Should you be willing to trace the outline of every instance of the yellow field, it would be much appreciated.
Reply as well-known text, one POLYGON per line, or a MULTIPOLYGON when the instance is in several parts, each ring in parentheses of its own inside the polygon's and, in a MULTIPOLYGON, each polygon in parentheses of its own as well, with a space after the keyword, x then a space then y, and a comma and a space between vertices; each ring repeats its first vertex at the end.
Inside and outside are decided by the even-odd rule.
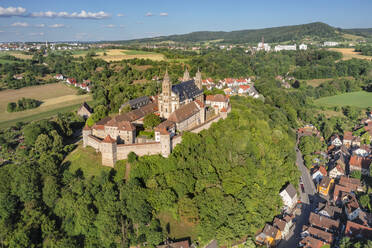
POLYGON ((57 83, 55 84, 50 84, 38 86, 24 88, 16 90, 8 90, 0 91, 0 122, 8 122, 12 121, 21 120, 25 118, 29 119, 42 113, 47 112, 52 114, 53 110, 56 110, 79 104, 85 101, 91 101, 91 95, 76 95, 76 89, 67 86, 61 83, 57 83), (37 108, 18 112, 8 113, 6 110, 8 102, 15 102, 22 97, 35 99, 44 102, 37 108))
POLYGON ((17 51, 10 51, 12 52, 7 52, 8 54, 20 59, 32 59, 33 56, 31 55, 27 55, 17 51))
POLYGON ((354 48, 329 48, 329 50, 340 52, 341 52, 343 56, 342 60, 349 60, 353 58, 369 60, 372 60, 372 56, 368 56, 362 55, 358 52, 354 52, 354 48))
POLYGON ((309 85, 313 87, 317 87, 322 84, 326 82, 327 82, 337 79, 346 79, 353 80, 354 78, 350 76, 348 77, 332 78, 325 78, 317 79, 307 80, 305 81, 307 85, 309 85))
MULTIPOLYGON (((97 52, 97 57, 94 58, 99 58, 104 60, 108 62, 115 61, 119 61, 128 59, 132 59, 136 58, 141 59, 149 59, 158 61, 163 60, 164 60, 164 55, 157 53, 144 52, 140 51, 136 51, 120 49, 109 49, 101 52, 97 52), (106 53, 106 55, 103 54, 106 53)), ((75 57, 85 56, 85 54, 75 54, 77 55, 72 55, 75 57)))

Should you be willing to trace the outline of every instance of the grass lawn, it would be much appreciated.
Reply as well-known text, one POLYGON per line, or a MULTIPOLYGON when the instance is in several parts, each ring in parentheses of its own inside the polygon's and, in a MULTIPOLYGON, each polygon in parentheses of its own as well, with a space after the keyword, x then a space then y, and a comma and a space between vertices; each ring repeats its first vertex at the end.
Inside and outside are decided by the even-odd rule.
POLYGON ((182 222, 177 220, 174 215, 171 211, 163 211, 158 214, 158 217, 162 226, 164 230, 170 230, 169 237, 173 239, 178 239, 190 237, 192 241, 197 239, 197 226, 194 224, 182 222))
POLYGON ((316 100, 315 102, 317 105, 334 106, 349 106, 347 105, 363 108, 372 107, 372 93, 370 92, 360 91, 358 92, 353 92, 334 96, 328 97, 324 97, 316 100))
POLYGON ((10 60, 0 57, 0 64, 4 64, 7 63, 11 64, 15 63, 19 63, 19 61, 10 60))
POLYGON ((348 60, 354 58, 360 59, 371 60, 372 58, 372 56, 368 56, 362 55, 358 52, 356 52, 355 53, 354 48, 329 48, 329 50, 340 52, 341 52, 343 56, 342 60, 348 60))
POLYGON ((83 148, 81 141, 77 148, 69 154, 66 158, 64 162, 70 162, 69 169, 72 173, 79 169, 83 170, 84 177, 88 178, 92 176, 96 176, 100 175, 102 171, 110 171, 111 167, 102 166, 101 161, 101 154, 96 152, 94 148, 90 147, 83 148))
POLYGON ((108 172, 113 169, 116 172, 115 177, 115 181, 124 180, 125 174, 126 160, 122 160, 117 162, 114 168, 109 167, 101 165, 101 154, 96 152, 94 148, 90 147, 83 148, 81 140, 76 149, 73 151, 66 157, 64 162, 69 163, 69 169, 72 173, 79 169, 84 173, 84 177, 88 178, 94 176, 99 176, 103 170, 104 171, 108 172))

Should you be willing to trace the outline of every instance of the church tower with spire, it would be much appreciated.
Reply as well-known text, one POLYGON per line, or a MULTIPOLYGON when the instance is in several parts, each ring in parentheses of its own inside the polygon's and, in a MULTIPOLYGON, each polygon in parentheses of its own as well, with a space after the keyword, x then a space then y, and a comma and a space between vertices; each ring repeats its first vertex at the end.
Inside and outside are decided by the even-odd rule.
POLYGON ((187 68, 187 66, 184 72, 183 79, 182 77, 182 82, 189 81, 190 80, 190 76, 187 68))
POLYGON ((201 91, 202 89, 202 78, 201 73, 199 69, 199 67, 195 77, 195 84, 201 91))
POLYGON ((158 106, 161 118, 162 117, 167 119, 171 112, 172 114, 172 84, 168 74, 167 68, 163 79, 162 88, 162 92, 159 96, 158 102, 158 106))

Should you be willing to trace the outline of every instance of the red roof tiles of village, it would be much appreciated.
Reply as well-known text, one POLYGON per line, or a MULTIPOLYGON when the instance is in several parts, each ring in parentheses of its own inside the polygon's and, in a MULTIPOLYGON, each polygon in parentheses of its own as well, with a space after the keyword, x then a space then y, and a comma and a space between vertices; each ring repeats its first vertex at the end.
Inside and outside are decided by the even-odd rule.
POLYGON ((85 125, 83 129, 84 130, 91 130, 91 128, 87 125, 85 125))
POLYGON ((353 138, 352 132, 348 131, 345 131, 344 134, 343 139, 346 140, 352 140, 353 138))
POLYGON ((248 85, 241 85, 238 87, 244 90, 247 90, 251 87, 248 85))
POLYGON ((312 212, 310 213, 309 222, 311 225, 326 229, 330 230, 334 230, 338 229, 340 224, 339 221, 333 220, 324 216, 319 215, 312 212))
POLYGON ((351 221, 347 221, 346 227, 345 230, 345 235, 351 237, 355 237, 359 235, 361 235, 365 238, 372 237, 372 228, 365 226, 359 224, 351 221))

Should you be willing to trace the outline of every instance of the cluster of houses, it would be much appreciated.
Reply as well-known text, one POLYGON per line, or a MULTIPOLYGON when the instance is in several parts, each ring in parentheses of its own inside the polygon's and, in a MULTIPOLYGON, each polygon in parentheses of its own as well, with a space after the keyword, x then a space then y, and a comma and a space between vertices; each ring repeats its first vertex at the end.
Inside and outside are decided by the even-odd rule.
POLYGON ((91 91, 91 81, 89 80, 83 80, 83 82, 81 83, 77 83, 77 80, 74 78, 66 78, 61 74, 57 74, 53 77, 57 80, 61 81, 65 80, 65 83, 69 85, 74 86, 81 89, 86 91, 89 92, 91 91))
MULTIPOLYGON (((297 46, 296 44, 290 45, 279 45, 281 44, 274 46, 274 51, 276 52, 284 50, 291 51, 295 51, 297 50, 297 46)), ((263 50, 264 51, 269 52, 271 51, 271 47, 268 43, 260 42, 257 45, 257 47, 253 47, 254 50, 259 51, 263 50)), ((302 43, 298 46, 298 50, 307 50, 307 45, 302 43)))
POLYGON ((24 43, 18 42, 16 43, 0 43, 0 51, 29 51, 32 49, 39 50, 46 47, 52 50, 85 50, 89 48, 89 47, 80 43, 75 43, 77 42, 71 43, 65 43, 67 42, 61 43, 50 43, 46 42, 45 44, 43 43, 24 43))
POLYGON ((256 243, 261 246, 274 247, 278 244, 281 240, 286 238, 290 232, 291 228, 293 227, 296 208, 298 201, 298 197, 297 192, 295 188, 292 184, 288 184, 280 191, 279 195, 281 196, 283 203, 283 210, 282 214, 278 215, 273 219, 272 223, 266 223, 263 229, 256 234, 255 239, 256 243))
POLYGON ((281 83, 282 87, 286 88, 287 89, 291 88, 291 86, 290 82, 294 82, 295 80, 295 78, 290 76, 282 77, 284 76, 279 75, 274 78, 281 83))
POLYGON ((219 89, 224 91, 225 95, 229 96, 236 95, 246 95, 250 96, 254 98, 258 98, 259 94, 255 88, 251 77, 247 78, 226 78, 216 83, 210 78, 203 80, 202 85, 208 90, 219 89))

